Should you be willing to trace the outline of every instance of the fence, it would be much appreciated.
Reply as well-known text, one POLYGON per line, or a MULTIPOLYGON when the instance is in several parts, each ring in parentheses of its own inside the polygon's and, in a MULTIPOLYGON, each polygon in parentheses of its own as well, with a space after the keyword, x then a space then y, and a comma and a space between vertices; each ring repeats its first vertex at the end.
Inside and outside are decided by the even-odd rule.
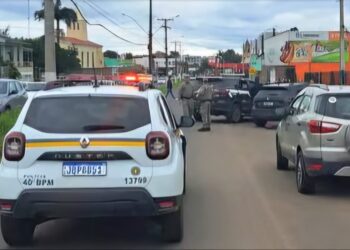
MULTIPOLYGON (((330 85, 338 85, 340 82, 340 75, 339 71, 334 71, 332 72, 323 72, 313 73, 315 72, 309 73, 305 73, 305 80, 306 82, 310 82, 312 80, 316 83, 320 83, 330 85)), ((346 71, 348 72, 345 72, 345 83, 346 85, 350 85, 350 71, 346 71)))

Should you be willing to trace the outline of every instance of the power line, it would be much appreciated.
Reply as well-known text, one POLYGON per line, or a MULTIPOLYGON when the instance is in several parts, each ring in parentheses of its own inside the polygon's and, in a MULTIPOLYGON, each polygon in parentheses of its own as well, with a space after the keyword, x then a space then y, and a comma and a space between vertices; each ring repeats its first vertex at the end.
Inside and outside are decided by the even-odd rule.
POLYGON ((92 1, 93 0, 83 0, 89 7, 96 11, 96 12, 104 17, 109 21, 123 30, 126 30, 131 34, 138 36, 140 36, 140 34, 138 33, 130 32, 129 28, 128 30, 123 27, 118 23, 114 20, 117 20, 112 18, 112 17, 109 16, 113 16, 112 15, 92 1), (107 14, 104 14, 105 12, 107 14), (102 13, 103 11, 104 13, 102 13), (95 6, 97 7, 94 7, 95 6))
POLYGON ((79 7, 75 1, 73 0, 71 0, 71 1, 77 9, 80 14, 86 23, 90 25, 91 26, 99 26, 103 28, 113 35, 121 40, 134 45, 143 46, 148 45, 146 44, 142 44, 133 42, 118 35, 106 27, 102 24, 97 23, 95 24, 89 22, 85 17, 81 11, 79 7))
POLYGON ((100 7, 91 1, 87 0, 83 0, 84 2, 97 12, 104 17, 117 26, 121 28, 123 28, 120 25, 111 18, 108 16, 106 15, 111 15, 106 11, 104 10, 100 7), (105 13, 107 14, 104 14, 105 13))

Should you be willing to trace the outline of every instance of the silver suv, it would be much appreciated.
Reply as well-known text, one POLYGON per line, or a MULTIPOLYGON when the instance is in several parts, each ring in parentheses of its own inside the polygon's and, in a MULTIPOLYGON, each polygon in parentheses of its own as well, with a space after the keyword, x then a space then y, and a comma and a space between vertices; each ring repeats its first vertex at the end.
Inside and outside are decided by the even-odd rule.
POLYGON ((298 191, 305 194, 314 193, 316 177, 327 176, 350 176, 350 87, 346 86, 335 86, 313 85, 303 90, 294 100, 290 106, 285 112, 284 117, 278 126, 276 139, 277 157, 277 170, 287 170, 289 161, 296 165, 296 178, 298 191))
POLYGON ((23 86, 20 82, 16 80, 6 79, 0 79, 0 113, 5 112, 3 111, 9 110, 16 107, 22 107, 25 103, 27 99, 27 95, 25 90, 23 86))

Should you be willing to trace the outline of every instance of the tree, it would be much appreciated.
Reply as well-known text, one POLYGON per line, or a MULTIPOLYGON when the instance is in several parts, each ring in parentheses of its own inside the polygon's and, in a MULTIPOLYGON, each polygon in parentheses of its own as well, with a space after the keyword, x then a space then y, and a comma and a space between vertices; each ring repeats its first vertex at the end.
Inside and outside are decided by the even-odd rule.
MULTIPOLYGON (((236 50, 231 49, 227 49, 229 50, 223 51, 220 50, 217 55, 217 56, 221 58, 220 60, 224 59, 222 60, 226 63, 241 63, 242 59, 242 55, 239 54, 234 51, 236 50)), ((219 61, 221 62, 223 61, 219 61)))
POLYGON ((203 60, 202 58, 201 64, 199 68, 199 73, 205 73, 209 68, 210 70, 208 58, 204 58, 203 60))
MULTIPOLYGON (((79 59, 77 57, 77 52, 73 50, 68 50, 61 48, 56 44, 56 55, 57 65, 56 63, 58 73, 70 73, 79 70, 81 67, 79 59)), ((34 69, 40 69, 44 71, 45 65, 44 36, 38 38, 32 39, 25 39, 24 41, 30 44, 33 50, 33 63, 34 69)))
POLYGON ((180 56, 179 52, 177 51, 170 51, 170 57, 173 58, 179 58, 180 56))
MULTIPOLYGON (((62 20, 68 25, 66 26, 71 26, 72 23, 77 22, 77 16, 76 12, 72 9, 64 7, 62 9, 62 5, 61 0, 56 0, 55 6, 55 10, 56 29, 57 43, 59 46, 60 42, 60 21, 62 20)), ((35 20, 39 20, 40 21, 44 19, 45 19, 44 13, 44 9, 43 9, 36 11, 34 14, 35 20)), ((44 7, 44 2, 43 5, 44 7)))
POLYGON ((118 59, 116 58, 120 58, 120 56, 116 51, 108 50, 104 52, 104 57, 118 59))
POLYGON ((17 68, 14 64, 13 62, 8 62, 8 77, 11 79, 17 79, 21 78, 21 75, 17 68))
POLYGON ((133 59, 133 57, 132 53, 126 53, 125 55, 125 59, 129 60, 133 59))
POLYGON ((8 26, 4 29, 0 29, 0 34, 4 36, 9 37, 9 35, 10 27, 8 26))

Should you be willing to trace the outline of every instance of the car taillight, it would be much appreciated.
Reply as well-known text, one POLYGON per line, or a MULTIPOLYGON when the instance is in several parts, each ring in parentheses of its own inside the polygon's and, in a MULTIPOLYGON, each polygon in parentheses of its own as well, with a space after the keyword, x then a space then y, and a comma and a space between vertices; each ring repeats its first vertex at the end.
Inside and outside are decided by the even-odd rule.
POLYGON ((155 160, 160 160, 165 159, 168 157, 169 153, 169 139, 165 132, 152 132, 147 135, 146 142, 146 149, 148 157, 155 160))
POLYGON ((319 134, 324 134, 337 132, 340 128, 341 126, 340 124, 327 122, 316 120, 312 120, 308 122, 308 125, 310 133, 319 134))
POLYGON ((5 138, 4 147, 4 156, 6 160, 11 161, 20 161, 23 157, 25 153, 25 142, 26 140, 25 135, 19 132, 12 132, 5 138))

